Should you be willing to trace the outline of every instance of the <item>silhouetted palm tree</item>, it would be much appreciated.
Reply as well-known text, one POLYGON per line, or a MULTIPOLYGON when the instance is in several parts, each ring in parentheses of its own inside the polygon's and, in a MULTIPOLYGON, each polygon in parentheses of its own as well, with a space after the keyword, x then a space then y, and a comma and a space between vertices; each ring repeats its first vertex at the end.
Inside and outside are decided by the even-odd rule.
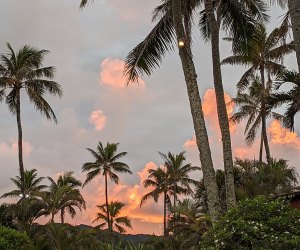
POLYGON ((30 46, 26 45, 17 52, 14 51, 9 43, 7 45, 9 51, 5 54, 1 54, 0 59, 0 102, 4 100, 8 106, 12 114, 16 115, 18 128, 18 147, 19 165, 21 181, 22 182, 24 174, 23 153, 23 146, 22 141, 23 137, 22 133, 21 114, 21 90, 24 89, 30 101, 38 111, 45 115, 47 119, 53 120, 57 122, 56 117, 52 109, 43 96, 47 93, 54 95, 62 96, 62 91, 61 87, 58 83, 51 80, 54 76, 54 67, 42 67, 43 61, 49 51, 45 50, 39 50, 30 46))
POLYGON ((284 71, 282 74, 278 75, 277 79, 276 80, 276 89, 278 90, 283 84, 287 83, 292 84, 292 89, 291 89, 287 91, 281 91, 271 95, 271 100, 273 105, 279 106, 283 104, 287 104, 287 108, 285 113, 284 116, 283 122, 286 127, 292 131, 294 131, 294 125, 295 121, 294 120, 295 116, 300 110, 300 74, 295 71, 284 71))
POLYGON ((1 198, 11 197, 12 198, 17 198, 20 200, 22 200, 30 197, 33 198, 38 196, 49 186, 41 184, 42 180, 43 181, 44 177, 38 177, 36 168, 31 170, 25 170, 24 177, 24 181, 22 182, 21 176, 16 176, 16 178, 10 178, 12 182, 13 182, 17 189, 11 191, 2 195, 1 198))
MULTIPOLYGON (((260 78, 260 82, 262 86, 261 97, 261 118, 263 142, 265 147, 267 161, 271 163, 271 157, 267 134, 266 118, 267 106, 266 101, 272 86, 272 75, 277 74, 285 69, 282 64, 284 56, 294 51, 294 44, 285 42, 286 35, 288 31, 288 26, 284 25, 279 28, 274 29, 270 34, 267 34, 266 27, 262 24, 260 24, 252 35, 254 35, 248 39, 247 47, 244 43, 239 44, 237 41, 233 49, 233 56, 228 57, 221 62, 224 64, 238 65, 251 66, 243 75, 237 85, 238 89, 241 91, 248 87, 256 72, 259 72, 260 78)), ((235 39, 233 38, 227 39, 232 41, 235 39)))
POLYGON ((110 227, 112 231, 115 230, 120 233, 125 233, 126 231, 125 227, 132 228, 131 222, 129 218, 126 216, 118 217, 122 209, 125 205, 124 203, 116 201, 111 201, 108 206, 108 212, 107 209, 107 205, 105 204, 98 206, 99 211, 96 218, 93 222, 100 221, 105 221, 97 226, 97 227, 102 228, 106 225, 108 226, 108 230, 110 227), (108 221, 107 213, 108 214, 110 215, 110 221, 108 221))
POLYGON ((167 205, 171 206, 170 195, 171 197, 171 195, 168 184, 168 176, 166 172, 166 171, 167 170, 160 167, 156 169, 149 169, 148 172, 149 173, 148 178, 144 180, 143 184, 145 188, 151 187, 155 188, 153 190, 143 196, 141 200, 140 206, 141 206, 150 198, 152 198, 156 203, 162 194, 163 196, 164 212, 163 210, 164 215, 163 224, 164 224, 163 235, 166 236, 167 234, 167 215, 166 217, 167 209, 167 205))
MULTIPOLYGON (((270 90, 267 96, 262 97, 261 92, 263 91, 261 83, 259 77, 253 77, 251 85, 248 89, 248 91, 240 91, 235 98, 232 98, 232 102, 238 106, 238 111, 232 115, 231 120, 234 123, 240 123, 242 120, 247 119, 246 127, 244 132, 246 136, 245 139, 247 145, 250 146, 254 143, 256 137, 257 131, 263 123, 262 119, 263 115, 266 119, 270 117, 281 121, 283 118, 283 116, 273 111, 275 107, 270 97, 272 94, 270 90), (265 105, 265 108, 262 107, 263 101, 265 105), (267 100, 262 100, 262 98, 267 98, 267 100)), ((261 133, 261 140, 259 154, 259 159, 262 163, 263 141, 263 130, 261 133)))
MULTIPOLYGON (((52 192, 56 192, 57 190, 58 189, 64 186, 66 186, 73 190, 77 190, 79 192, 77 192, 79 197, 77 198, 82 198, 82 205, 85 205, 85 202, 83 198, 80 193, 80 191, 78 188, 79 186, 80 188, 82 184, 81 181, 75 178, 72 171, 65 172, 65 173, 61 175, 60 174, 56 182, 50 177, 47 178, 51 181, 50 187, 50 191, 52 192)), ((69 210, 68 211, 71 215, 76 213, 74 209, 72 204, 69 205, 71 206, 63 207, 61 210, 61 223, 64 223, 64 219, 65 209, 69 210)))
MULTIPOLYGON (((99 142, 96 151, 92 149, 88 148, 87 149, 93 157, 95 161, 91 162, 84 163, 82 167, 82 172, 87 172, 86 179, 82 186, 84 186, 92 180, 97 176, 103 175, 105 179, 105 195, 107 208, 109 204, 108 199, 108 192, 107 188, 108 184, 108 176, 114 183, 119 184, 119 176, 115 173, 127 173, 132 174, 129 167, 126 163, 118 161, 121 158, 125 156, 128 153, 126 152, 117 153, 118 148, 119 144, 117 143, 107 143, 105 147, 102 143, 103 142, 99 142)), ((110 221, 109 209, 106 209, 108 221, 110 221)), ((112 227, 108 226, 110 233, 112 232, 112 227)))

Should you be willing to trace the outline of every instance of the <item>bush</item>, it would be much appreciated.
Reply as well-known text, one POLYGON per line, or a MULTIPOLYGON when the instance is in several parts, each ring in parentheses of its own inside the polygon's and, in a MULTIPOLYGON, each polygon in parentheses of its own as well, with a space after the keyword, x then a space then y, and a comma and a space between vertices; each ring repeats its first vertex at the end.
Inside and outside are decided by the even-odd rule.
POLYGON ((238 250, 243 249, 271 249, 275 250, 290 249, 299 249, 300 243, 300 212, 290 207, 289 203, 285 200, 281 199, 273 200, 268 200, 264 197, 260 196, 252 200, 248 199, 239 203, 236 207, 227 212, 216 224, 215 227, 205 234, 204 235, 200 243, 201 249, 234 249, 238 250))
POLYGON ((33 247, 28 236, 24 232, 20 232, 16 230, 13 229, 0 226, 0 249, 3 250, 26 250, 33 249, 33 247))

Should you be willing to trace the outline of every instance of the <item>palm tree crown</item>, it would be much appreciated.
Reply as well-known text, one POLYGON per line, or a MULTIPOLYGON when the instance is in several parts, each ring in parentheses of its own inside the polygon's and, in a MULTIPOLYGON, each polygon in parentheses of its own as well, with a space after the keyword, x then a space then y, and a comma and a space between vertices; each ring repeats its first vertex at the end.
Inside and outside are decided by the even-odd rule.
POLYGON ((111 201, 108 206, 108 208, 109 212, 108 212, 106 208, 106 204, 105 204, 98 206, 99 211, 97 214, 96 219, 92 222, 99 221, 105 221, 97 226, 97 227, 102 228, 106 225, 111 225, 113 231, 114 230, 115 230, 120 233, 125 233, 126 231, 124 227, 132 228, 131 222, 129 218, 125 216, 118 217, 122 209, 125 205, 124 203, 116 201, 111 201), (108 213, 109 213, 110 216, 110 221, 108 224, 107 212, 108 213))
POLYGON ((25 170, 24 177, 24 182, 21 181, 21 177, 20 176, 16 176, 16 178, 10 178, 17 188, 17 189, 11 191, 2 195, 1 198, 4 198, 9 197, 22 199, 32 197, 36 197, 40 195, 48 186, 40 183, 43 181, 44 177, 38 177, 36 168, 31 170, 25 170))

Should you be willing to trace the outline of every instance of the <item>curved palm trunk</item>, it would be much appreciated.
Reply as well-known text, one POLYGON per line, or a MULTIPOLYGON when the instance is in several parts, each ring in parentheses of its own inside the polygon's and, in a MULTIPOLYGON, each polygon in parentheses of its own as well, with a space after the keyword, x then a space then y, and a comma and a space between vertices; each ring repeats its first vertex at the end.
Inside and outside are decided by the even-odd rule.
POLYGON ((265 72, 264 66, 261 66, 260 70, 262 87, 261 107, 262 125, 262 135, 264 143, 266 154, 266 156, 268 164, 272 163, 271 162, 271 158, 270 149, 268 141, 267 133, 266 120, 266 105, 265 101, 267 96, 266 95, 265 76, 264 74, 265 72))
POLYGON ((288 4, 290 12, 291 18, 292 27, 294 39, 296 53, 298 64, 298 69, 300 73, 300 1, 298 0, 288 0, 288 4))
POLYGON ((111 242, 112 232, 110 220, 109 208, 108 199, 108 189, 107 191, 108 187, 107 189, 108 184, 107 179, 107 174, 105 171, 105 188, 106 204, 107 214, 108 224, 108 228, 110 240, 111 242))
POLYGON ((211 47, 212 51, 213 73, 215 92, 216 96, 217 110, 219 122, 220 129, 222 138, 223 154, 224 167, 225 175, 226 199, 227 208, 229 209, 236 205, 236 200, 234 182, 232 153, 231 140, 228 117, 224 95, 220 58, 219 41, 220 23, 216 20, 214 12, 213 4, 211 0, 205 0, 205 9, 207 14, 209 25, 211 32, 211 47))
MULTIPOLYGON (((204 183, 208 198, 209 213, 213 222, 217 220, 221 212, 215 173, 213 166, 206 127, 202 109, 202 105, 197 83, 197 77, 191 51, 190 44, 186 43, 184 47, 179 48, 179 53, 184 74, 188 93, 191 111, 197 144, 200 154, 200 159, 202 167, 204 183)), ((173 0, 172 3, 173 19, 177 40, 186 37, 185 34, 181 18, 181 0, 173 0)))
POLYGON ((16 114, 17 118, 18 134, 18 152, 19 168, 21 180, 22 187, 23 197, 25 197, 24 190, 24 181, 25 173, 23 161, 23 141, 22 133, 21 114, 20 95, 20 89, 17 89, 16 96, 16 114))
POLYGON ((165 236, 167 236, 167 230, 166 223, 167 225, 166 216, 166 206, 167 194, 168 193, 164 192, 164 202, 163 200, 164 204, 164 223, 163 221, 164 225, 163 234, 165 236))

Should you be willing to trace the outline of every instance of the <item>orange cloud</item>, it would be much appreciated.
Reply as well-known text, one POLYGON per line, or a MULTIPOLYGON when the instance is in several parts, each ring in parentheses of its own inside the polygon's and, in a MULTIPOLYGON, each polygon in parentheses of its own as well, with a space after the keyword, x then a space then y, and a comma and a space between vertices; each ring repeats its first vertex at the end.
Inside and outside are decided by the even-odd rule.
MULTIPOLYGON (((219 124, 218 120, 217 109, 215 91, 214 89, 208 89, 205 93, 203 98, 202 105, 203 112, 205 117, 212 126, 212 128, 220 134, 219 124)), ((234 103, 230 103, 232 100, 228 93, 224 94, 226 106, 228 117, 229 117, 233 114, 234 108, 234 103)), ((236 128, 236 126, 232 124, 230 124, 230 132, 234 132, 236 128)))
POLYGON ((107 119, 102 110, 98 109, 94 111, 93 111, 90 116, 89 118, 89 122, 94 125, 95 125, 95 130, 101 131, 104 127, 107 119))
MULTIPOLYGON (((143 185, 143 181, 148 177, 148 170, 157 168, 156 164, 152 162, 148 162, 141 171, 138 172, 139 181, 137 184, 129 185, 121 181, 118 186, 109 182, 108 192, 109 196, 109 201, 120 201, 126 204, 121 213, 121 216, 129 216, 132 220, 133 230, 128 229, 128 233, 140 233, 142 223, 146 223, 147 227, 142 233, 150 233, 157 232, 157 228, 161 228, 163 220, 163 211, 162 200, 156 204, 154 201, 150 200, 140 208, 141 197, 151 190, 151 188, 146 189, 143 185)), ((86 224, 90 224, 95 218, 97 211, 97 205, 105 203, 104 177, 99 175, 98 177, 88 184, 86 186, 82 191, 82 193, 87 203, 87 209, 81 213, 78 214, 76 221, 77 224, 83 223, 86 224)), ((70 218, 66 220, 71 223, 75 223, 70 218)), ((85 174, 82 174, 81 179, 85 178, 85 174)), ((93 225, 97 225, 96 221, 93 225)))
POLYGON ((300 149, 300 139, 297 134, 297 133, 290 132, 289 130, 281 126, 280 122, 276 120, 274 120, 270 125, 268 129, 269 134, 270 132, 271 139, 271 143, 276 144, 289 145, 298 149, 300 149))
MULTIPOLYGON (((117 59, 106 58, 106 59, 102 61, 101 66, 100 76, 100 80, 103 85, 105 85, 116 88, 123 88, 127 86, 126 78, 125 77, 123 73, 124 71, 125 62, 121 60, 117 59)), ((141 86, 144 86, 144 82, 142 79, 138 79, 141 86)))
POLYGON ((190 139, 189 139, 184 143, 184 147, 187 149, 193 148, 196 147, 197 143, 196 145, 196 139, 195 135, 190 139))

